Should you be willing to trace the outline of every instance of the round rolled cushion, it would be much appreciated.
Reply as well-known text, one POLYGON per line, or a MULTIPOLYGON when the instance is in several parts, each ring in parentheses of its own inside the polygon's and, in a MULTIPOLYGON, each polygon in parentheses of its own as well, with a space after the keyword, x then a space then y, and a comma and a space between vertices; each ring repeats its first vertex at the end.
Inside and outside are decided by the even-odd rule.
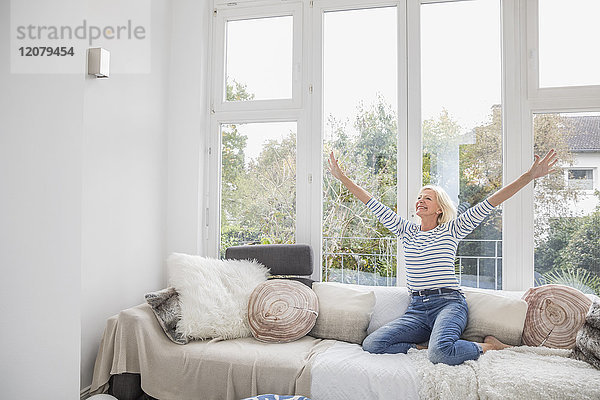
POLYGON ((318 314, 318 302, 316 294, 307 286, 297 281, 273 279, 259 284, 250 295, 248 306, 248 316, 250 329, 254 337, 258 340, 266 342, 277 342, 281 343, 293 341, 305 336, 314 327, 318 314))
POLYGON ((522 338, 523 344, 530 346, 544 346, 552 348, 572 349, 575 345, 577 333, 583 324, 588 311, 592 302, 587 296, 578 290, 567 286, 551 284, 529 289, 522 297, 528 304, 528 308, 522 338))

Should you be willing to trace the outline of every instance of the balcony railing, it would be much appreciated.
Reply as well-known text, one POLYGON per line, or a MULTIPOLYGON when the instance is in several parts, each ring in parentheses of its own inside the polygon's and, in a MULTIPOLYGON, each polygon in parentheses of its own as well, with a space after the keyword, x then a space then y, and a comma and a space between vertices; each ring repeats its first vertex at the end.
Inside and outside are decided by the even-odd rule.
MULTIPOLYGON (((368 238, 364 237, 323 237, 323 258, 322 269, 324 281, 335 281, 339 282, 381 286, 396 286, 397 246, 397 237, 368 238), (368 253, 364 248, 376 249, 368 253)), ((497 239, 465 239, 460 242, 455 263, 455 271, 461 285, 493 289, 501 289, 502 258, 502 240, 497 239)))

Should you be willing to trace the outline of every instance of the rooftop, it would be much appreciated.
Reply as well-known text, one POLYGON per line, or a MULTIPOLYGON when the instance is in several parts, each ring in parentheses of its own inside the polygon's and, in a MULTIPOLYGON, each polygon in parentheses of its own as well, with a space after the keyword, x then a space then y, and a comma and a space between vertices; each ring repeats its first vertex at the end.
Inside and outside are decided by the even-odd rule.
POLYGON ((569 147, 572 152, 600 152, 600 116, 596 115, 594 116, 565 116, 566 120, 572 124, 573 134, 568 140, 569 147))

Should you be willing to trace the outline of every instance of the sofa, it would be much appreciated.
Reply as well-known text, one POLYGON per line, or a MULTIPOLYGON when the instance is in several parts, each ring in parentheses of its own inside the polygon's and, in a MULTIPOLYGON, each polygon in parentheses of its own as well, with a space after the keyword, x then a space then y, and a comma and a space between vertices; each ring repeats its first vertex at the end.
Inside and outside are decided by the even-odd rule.
MULTIPOLYGON (((570 358, 571 350, 541 347, 519 346, 507 350, 487 352, 477 360, 453 367, 429 362, 426 350, 411 350, 409 354, 387 355, 368 354, 359 345, 364 336, 404 313, 410 300, 408 289, 401 287, 381 287, 312 282, 313 252, 307 245, 268 245, 264 246, 243 246, 227 249, 226 259, 253 259, 269 268, 272 279, 295 280, 313 288, 319 299, 319 314, 314 329, 307 335, 287 343, 265 343, 248 336, 225 340, 218 338, 181 342, 147 302, 126 310, 108 319, 96 361, 90 394, 109 393, 122 400, 161 399, 237 400, 268 393, 306 396, 313 400, 393 399, 514 398, 600 399, 600 371, 588 363, 570 358)), ((528 306, 522 299, 523 292, 491 291, 463 288, 470 308, 469 321, 465 334, 468 340, 482 340, 486 334, 493 334, 519 345, 528 306)))

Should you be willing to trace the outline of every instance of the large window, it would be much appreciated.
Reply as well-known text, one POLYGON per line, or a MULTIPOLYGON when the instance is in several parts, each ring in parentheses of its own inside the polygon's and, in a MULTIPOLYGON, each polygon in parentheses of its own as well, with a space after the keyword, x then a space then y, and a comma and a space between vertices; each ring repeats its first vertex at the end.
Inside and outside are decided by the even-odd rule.
POLYGON ((600 167, 600 113, 539 113, 534 116, 535 153, 542 154, 553 147, 558 151, 564 173, 557 173, 535 182, 535 281, 537 285, 548 283, 564 284, 575 287, 587 293, 600 293, 600 221, 599 194, 593 192, 593 171, 600 167))
MULTIPOLYGON (((323 106, 324 141, 323 146, 324 166, 331 150, 339 158, 343 167, 351 178, 392 209, 397 208, 397 52, 397 7, 386 7, 344 11, 332 11, 324 13, 323 106)), ((396 237, 380 224, 376 223, 370 211, 324 169, 323 176, 323 280, 363 284, 396 285, 396 237)))
MULTIPOLYGON (((480 202, 501 187, 503 175, 502 150, 501 53, 500 0, 478 0, 472 1, 424 4, 421 8, 421 83, 423 167, 423 184, 435 184, 443 187, 458 206, 459 213, 480 202)), ((500 209, 494 211, 478 228, 459 243, 456 271, 461 285, 495 289, 502 288, 502 214, 500 209)))
POLYGON ((401 216, 418 222, 413 206, 421 184, 438 184, 446 189, 461 212, 484 199, 504 185, 519 177, 531 164, 533 152, 542 153, 552 146, 559 149, 561 171, 526 187, 496 210, 460 244, 455 265, 461 284, 494 289, 523 290, 538 282, 585 282, 585 289, 597 290, 599 246, 587 248, 587 240, 595 240, 598 206, 600 135, 600 65, 594 39, 600 34, 593 19, 600 3, 589 0, 443 0, 367 0, 239 1, 213 0, 209 107, 210 119, 207 136, 206 186, 203 215, 206 255, 217 256, 226 246, 244 243, 310 243, 315 254, 315 279, 374 285, 404 285, 403 258, 395 237, 376 221, 375 216, 329 175, 325 160, 332 150, 350 177, 401 216))

